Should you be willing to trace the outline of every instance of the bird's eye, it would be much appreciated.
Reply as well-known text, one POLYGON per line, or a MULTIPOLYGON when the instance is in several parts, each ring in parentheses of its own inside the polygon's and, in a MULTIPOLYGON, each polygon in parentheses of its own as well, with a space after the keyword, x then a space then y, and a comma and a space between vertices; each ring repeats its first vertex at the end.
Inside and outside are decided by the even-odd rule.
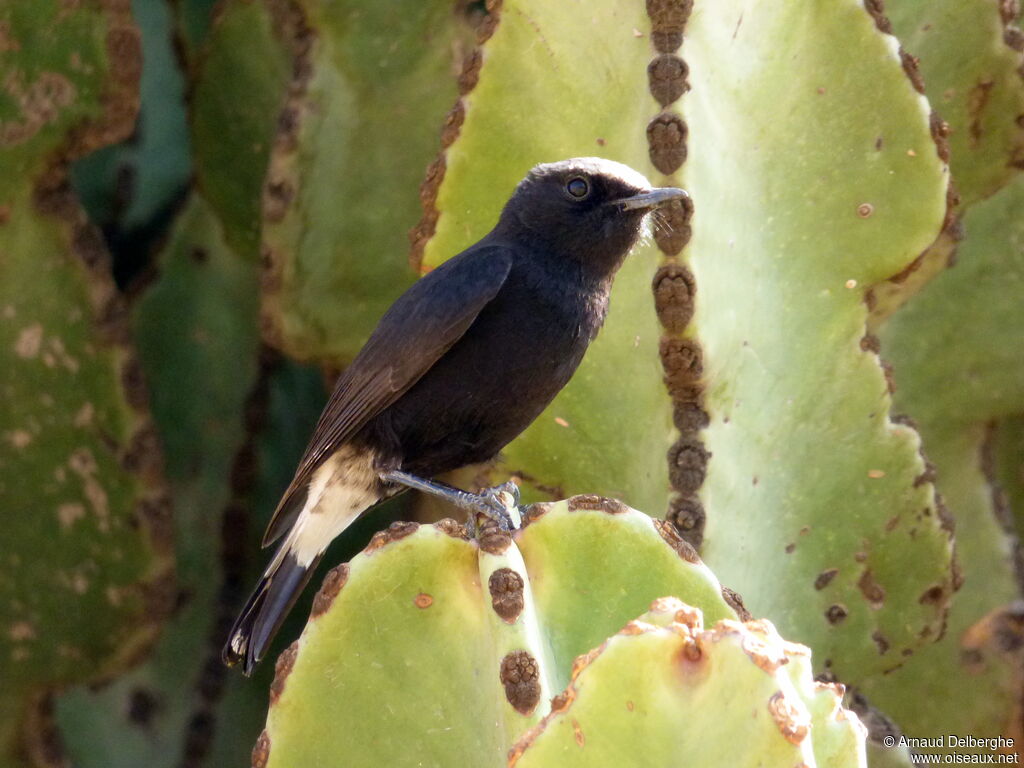
POLYGON ((579 177, 574 177, 567 182, 566 186, 566 190, 571 197, 578 199, 583 199, 589 194, 590 186, 586 179, 579 177))

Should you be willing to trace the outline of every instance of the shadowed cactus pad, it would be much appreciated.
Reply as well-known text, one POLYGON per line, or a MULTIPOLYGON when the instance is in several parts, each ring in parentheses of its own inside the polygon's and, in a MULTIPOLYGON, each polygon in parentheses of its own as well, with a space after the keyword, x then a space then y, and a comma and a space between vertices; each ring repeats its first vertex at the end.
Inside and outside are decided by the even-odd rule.
POLYGON ((527 525, 510 542, 507 535, 483 530, 478 543, 462 537, 462 528, 447 520, 432 527, 401 523, 377 537, 362 554, 331 572, 314 604, 312 619, 299 641, 279 659, 266 730, 257 747, 254 764, 271 766, 331 764, 341 760, 350 765, 504 765, 512 743, 548 711, 550 697, 570 681, 574 659, 602 642, 662 594, 677 594, 699 607, 710 620, 735 619, 739 605, 669 526, 618 503, 596 497, 577 498, 527 509, 527 525))
POLYGON ((122 3, 62 3, 46 0, 37 3, 0 3, 0 49, 4 60, 0 97, 0 499, 4 539, 0 561, 0 763, 5 766, 53 758, 53 740, 32 706, 62 685, 107 679, 137 659, 154 637, 174 598, 167 509, 159 450, 154 437, 138 363, 128 345, 123 303, 110 279, 107 254, 98 232, 89 224, 67 186, 66 161, 129 133, 135 112, 139 56, 137 33, 122 3))

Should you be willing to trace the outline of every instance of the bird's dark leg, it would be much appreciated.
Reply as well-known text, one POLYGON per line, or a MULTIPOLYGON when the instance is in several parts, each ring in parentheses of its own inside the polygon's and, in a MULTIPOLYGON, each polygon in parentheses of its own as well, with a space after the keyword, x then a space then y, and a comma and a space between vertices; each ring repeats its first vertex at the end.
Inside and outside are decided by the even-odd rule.
POLYGON ((429 480, 398 470, 392 470, 380 473, 380 477, 383 481, 400 485, 436 496, 446 500, 458 507, 473 513, 481 513, 494 520, 505 531, 511 530, 513 526, 511 518, 501 497, 501 493, 509 493, 518 505, 519 493, 514 483, 508 482, 498 487, 486 489, 482 494, 474 494, 437 481, 429 480))

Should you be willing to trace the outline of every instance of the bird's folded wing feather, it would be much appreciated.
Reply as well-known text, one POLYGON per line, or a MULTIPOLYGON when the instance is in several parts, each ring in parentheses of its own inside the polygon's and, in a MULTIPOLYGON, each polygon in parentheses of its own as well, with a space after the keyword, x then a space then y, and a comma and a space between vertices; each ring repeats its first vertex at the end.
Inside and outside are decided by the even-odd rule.
POLYGON ((268 546, 290 527, 302 505, 294 503, 302 498, 313 472, 371 419, 391 404, 418 381, 467 331, 481 311, 498 293, 511 268, 511 252, 503 247, 479 245, 460 254, 417 281, 385 314, 363 348, 340 377, 322 415, 291 483, 282 498, 264 536, 263 546, 268 546))

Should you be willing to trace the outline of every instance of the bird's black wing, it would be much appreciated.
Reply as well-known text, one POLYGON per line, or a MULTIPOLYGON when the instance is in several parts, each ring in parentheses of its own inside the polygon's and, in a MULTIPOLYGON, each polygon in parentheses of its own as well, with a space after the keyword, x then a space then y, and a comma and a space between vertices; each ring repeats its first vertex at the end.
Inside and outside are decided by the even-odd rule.
POLYGON ((342 444, 419 380, 448 349, 463 336, 481 311, 498 293, 511 268, 512 256, 508 249, 494 245, 480 245, 463 252, 420 279, 403 294, 384 315, 363 348, 339 378, 291 483, 282 498, 264 536, 263 547, 268 546, 288 529, 300 511, 312 473, 342 444))

